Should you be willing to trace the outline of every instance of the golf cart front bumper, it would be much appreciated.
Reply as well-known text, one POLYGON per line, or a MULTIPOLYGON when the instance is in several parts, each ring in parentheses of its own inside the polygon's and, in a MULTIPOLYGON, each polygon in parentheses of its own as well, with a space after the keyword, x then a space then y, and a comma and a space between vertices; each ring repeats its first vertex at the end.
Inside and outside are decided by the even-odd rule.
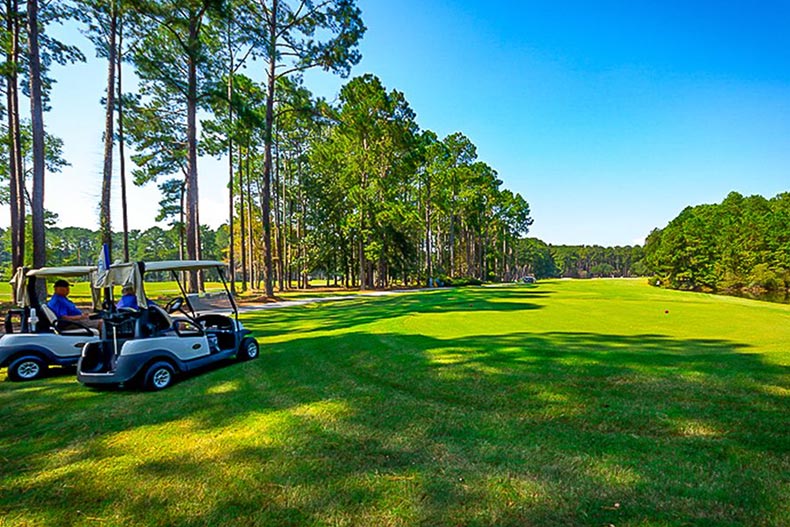
POLYGON ((118 368, 107 372, 87 372, 82 370, 81 363, 82 359, 80 359, 77 372, 77 378, 80 383, 91 385, 95 384, 112 385, 118 385, 126 383, 134 379, 140 370, 141 366, 129 365, 120 363, 118 368))
POLYGON ((84 373, 78 370, 77 378, 80 383, 87 385, 121 385, 128 382, 135 377, 136 372, 130 375, 126 372, 121 372, 115 371, 104 373, 84 373))

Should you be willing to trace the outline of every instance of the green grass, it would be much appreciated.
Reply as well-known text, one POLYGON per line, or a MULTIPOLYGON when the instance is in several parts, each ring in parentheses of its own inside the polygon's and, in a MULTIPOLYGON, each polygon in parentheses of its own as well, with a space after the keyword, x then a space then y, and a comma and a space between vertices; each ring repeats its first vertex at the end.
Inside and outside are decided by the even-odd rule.
POLYGON ((317 298, 344 297, 368 293, 371 291, 349 290, 338 288, 340 289, 320 290, 296 290, 292 291, 276 292, 276 296, 284 300, 299 300, 317 298))
POLYGON ((70 375, 24 384, 0 382, 0 525, 401 525, 780 526, 790 524, 790 306, 648 288, 642 280, 545 281, 536 286, 476 288, 437 291, 271 310, 244 316, 262 344, 262 358, 189 377, 163 393, 99 392, 79 387, 70 375))

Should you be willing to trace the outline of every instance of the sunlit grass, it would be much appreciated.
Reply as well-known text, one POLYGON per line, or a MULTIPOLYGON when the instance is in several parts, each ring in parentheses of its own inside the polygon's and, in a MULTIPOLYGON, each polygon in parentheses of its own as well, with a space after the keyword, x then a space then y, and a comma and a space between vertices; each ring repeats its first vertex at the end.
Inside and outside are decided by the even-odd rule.
POLYGON ((262 342, 262 358, 191 376, 163 393, 98 392, 82 388, 68 374, 28 384, 0 383, 0 525, 711 525, 786 525, 790 522, 789 497, 790 306, 653 289, 638 280, 540 282, 537 287, 474 288, 351 300, 245 314, 244 321, 262 342))

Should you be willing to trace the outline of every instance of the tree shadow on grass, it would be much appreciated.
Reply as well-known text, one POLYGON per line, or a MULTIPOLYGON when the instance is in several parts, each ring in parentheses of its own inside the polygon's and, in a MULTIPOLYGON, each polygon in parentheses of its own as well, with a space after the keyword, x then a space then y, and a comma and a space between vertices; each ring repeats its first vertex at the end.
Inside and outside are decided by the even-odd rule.
POLYGON ((167 392, 75 395, 56 378, 47 390, 32 390, 21 400, 2 392, 4 426, 0 439, 7 462, 0 488, 0 513, 47 525, 87 524, 84 515, 106 519, 105 524, 256 525, 352 524, 363 525, 780 525, 788 519, 782 476, 788 470, 787 406, 788 368, 767 363, 745 345, 722 340, 683 340, 654 335, 627 336, 590 333, 520 333, 446 340, 421 335, 371 334, 362 331, 333 336, 302 335, 275 345, 262 359, 192 377, 167 392), (112 460, 127 463, 118 476, 112 460), (33 427, 25 438, 24 422, 33 427))
POLYGON ((552 291, 512 288, 498 290, 494 296, 485 288, 466 288, 462 289, 444 289, 383 297, 361 297, 338 302, 312 304, 279 309, 270 309, 246 314, 243 318, 245 325, 262 336, 278 335, 295 327, 302 333, 317 331, 331 331, 351 328, 386 319, 418 314, 491 311, 529 311, 543 308, 536 301, 552 295, 552 291))

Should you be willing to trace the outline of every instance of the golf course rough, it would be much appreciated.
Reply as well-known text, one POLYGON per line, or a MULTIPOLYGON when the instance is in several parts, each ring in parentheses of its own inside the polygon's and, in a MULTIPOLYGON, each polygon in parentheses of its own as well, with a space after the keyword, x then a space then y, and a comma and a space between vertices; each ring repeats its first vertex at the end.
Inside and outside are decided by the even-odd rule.
POLYGON ((242 318, 261 343, 261 358, 188 377, 162 393, 82 389, 68 373, 28 383, 0 382, 0 525, 539 525, 694 526, 790 525, 790 414, 790 306, 651 288, 642 280, 557 280, 531 285, 448 289, 247 313, 242 318))

